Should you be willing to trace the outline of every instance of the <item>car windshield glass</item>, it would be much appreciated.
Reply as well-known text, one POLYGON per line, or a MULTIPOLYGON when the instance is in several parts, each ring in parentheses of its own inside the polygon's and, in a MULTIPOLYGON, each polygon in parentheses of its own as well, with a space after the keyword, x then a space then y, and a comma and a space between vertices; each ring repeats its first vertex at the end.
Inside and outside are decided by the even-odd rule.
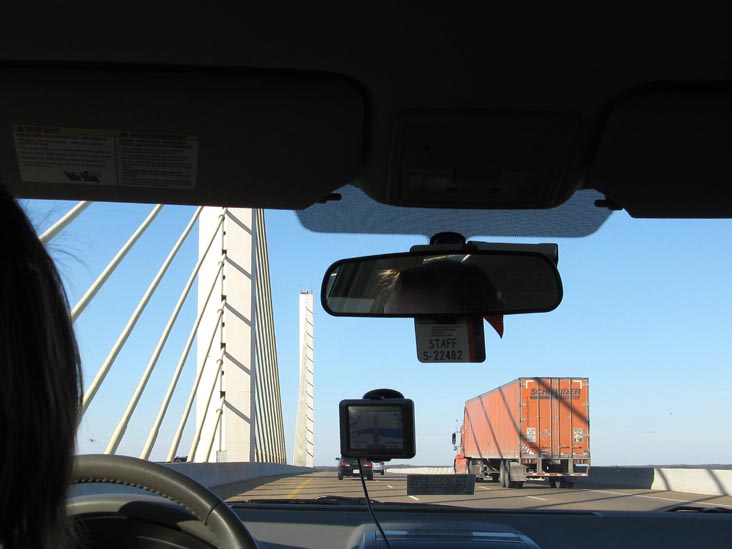
MULTIPOLYGON (((480 241, 521 243, 557 242, 564 295, 561 305, 550 313, 506 316, 499 330, 486 319, 484 363, 421 362, 417 355, 414 320, 403 318, 353 318, 328 316, 320 303, 319 288, 327 267, 342 258, 409 251, 412 245, 427 245, 431 230, 446 230, 439 210, 420 212, 425 230, 392 231, 400 219, 373 218, 367 232, 405 232, 410 234, 339 234, 306 230, 300 222, 322 231, 346 229, 353 220, 345 210, 342 227, 314 226, 312 212, 221 210, 198 215, 195 207, 106 203, 93 203, 47 243, 67 287, 81 349, 87 394, 93 393, 79 430, 78 453, 112 452, 160 461, 239 461, 221 430, 229 404, 246 391, 253 407, 236 412, 256 426, 249 436, 251 461, 280 465, 305 465, 313 469, 262 469, 230 494, 231 501, 320 499, 320 503, 349 503, 363 496, 360 474, 365 477, 370 499, 383 503, 442 504, 492 508, 656 510, 683 503, 732 508, 732 497, 718 494, 730 477, 727 468, 732 442, 722 426, 727 415, 727 388, 732 382, 729 312, 732 308, 732 220, 638 220, 618 211, 608 218, 605 212, 575 234, 595 233, 582 238, 568 238, 566 231, 539 233, 534 238, 505 237, 522 233, 511 228, 480 241), (395 388, 414 402, 416 455, 412 460, 358 460, 341 456, 338 404, 377 388, 395 388), (439 490, 431 496, 408 487, 408 475, 452 475, 456 472, 478 477, 472 494, 445 494, 427 481, 421 490, 439 490), (238 296, 233 281, 265 280, 254 298, 238 296), (199 257, 210 247, 214 266, 193 278, 199 257), (195 330, 203 307, 201 325, 227 318, 224 332, 195 330), (236 231, 257 236, 246 246, 233 243, 236 231), (252 368, 258 373, 253 387, 237 385, 252 368), (107 268, 111 274, 98 291, 92 288, 107 268), (227 269, 224 284, 215 285, 222 269, 227 269), (217 232, 220 222, 228 223, 225 236, 217 232), (202 359, 209 373, 198 375, 202 359)), ((22 200, 41 235, 76 206, 74 202, 22 200)))

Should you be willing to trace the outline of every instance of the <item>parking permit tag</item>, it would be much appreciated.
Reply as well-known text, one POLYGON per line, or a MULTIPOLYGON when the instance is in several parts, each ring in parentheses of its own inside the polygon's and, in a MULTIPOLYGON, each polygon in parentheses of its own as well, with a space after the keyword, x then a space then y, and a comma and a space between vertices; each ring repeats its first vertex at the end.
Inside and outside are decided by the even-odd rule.
POLYGON ((415 318, 415 331, 418 361, 425 363, 485 362, 485 344, 482 318, 460 317, 447 323, 439 322, 432 318, 415 318))

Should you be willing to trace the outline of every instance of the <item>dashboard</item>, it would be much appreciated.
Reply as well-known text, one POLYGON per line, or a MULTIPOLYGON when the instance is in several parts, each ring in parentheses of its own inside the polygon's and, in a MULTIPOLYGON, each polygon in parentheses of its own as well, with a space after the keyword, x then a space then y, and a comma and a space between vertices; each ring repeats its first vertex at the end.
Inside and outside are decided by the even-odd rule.
MULTIPOLYGON (((603 548, 685 548, 697 546, 720 547, 728 544, 732 530, 732 516, 675 513, 589 512, 502 512, 418 506, 416 507, 378 507, 375 511, 384 530, 391 539, 390 532, 399 534, 398 539, 390 540, 392 547, 540 547, 544 549, 584 547, 603 548)), ((376 529, 366 509, 318 508, 311 506, 290 510, 281 506, 233 506, 237 513, 263 547, 320 547, 324 548, 385 547, 372 541, 376 536, 376 529)))
MULTIPOLYGON (((377 505, 375 512, 393 547, 426 548, 439 547, 544 548, 593 547, 654 548, 721 547, 727 545, 732 531, 732 514, 648 512, 532 511, 491 511, 414 504, 402 505, 377 505)), ((69 504, 70 514, 75 517, 91 547, 185 547, 203 549, 218 546, 211 532, 186 510, 161 497, 135 494, 106 494, 102 496, 79 496, 69 504)), ((281 549, 286 547, 349 548, 386 548, 367 509, 358 505, 249 503, 231 505, 232 509, 248 528, 260 547, 281 549)))

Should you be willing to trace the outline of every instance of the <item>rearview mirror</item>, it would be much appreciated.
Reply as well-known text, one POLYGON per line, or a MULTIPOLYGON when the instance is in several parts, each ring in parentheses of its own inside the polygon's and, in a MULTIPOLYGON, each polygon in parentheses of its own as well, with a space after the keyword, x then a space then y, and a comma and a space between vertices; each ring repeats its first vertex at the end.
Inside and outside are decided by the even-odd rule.
POLYGON ((338 261, 326 271, 321 290, 321 300, 326 312, 336 316, 383 317, 450 316, 466 316, 547 312, 556 308, 562 300, 562 284, 556 265, 550 258, 540 252, 481 250, 439 252, 432 250, 355 258, 338 261))

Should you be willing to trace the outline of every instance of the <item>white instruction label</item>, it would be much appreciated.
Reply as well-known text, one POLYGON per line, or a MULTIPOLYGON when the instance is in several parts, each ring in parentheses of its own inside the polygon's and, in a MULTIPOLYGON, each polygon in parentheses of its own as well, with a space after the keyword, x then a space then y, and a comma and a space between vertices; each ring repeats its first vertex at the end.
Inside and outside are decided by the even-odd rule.
POLYGON ((463 322, 447 324, 439 324, 427 320, 415 319, 415 330, 418 360, 423 363, 446 362, 471 362, 470 343, 471 331, 468 322, 463 322))
POLYGON ((13 126, 13 134, 20 175, 23 181, 46 183, 66 183, 85 185, 129 187, 169 188, 191 189, 195 187, 198 141, 196 136, 188 135, 72 128, 18 124, 13 126))

